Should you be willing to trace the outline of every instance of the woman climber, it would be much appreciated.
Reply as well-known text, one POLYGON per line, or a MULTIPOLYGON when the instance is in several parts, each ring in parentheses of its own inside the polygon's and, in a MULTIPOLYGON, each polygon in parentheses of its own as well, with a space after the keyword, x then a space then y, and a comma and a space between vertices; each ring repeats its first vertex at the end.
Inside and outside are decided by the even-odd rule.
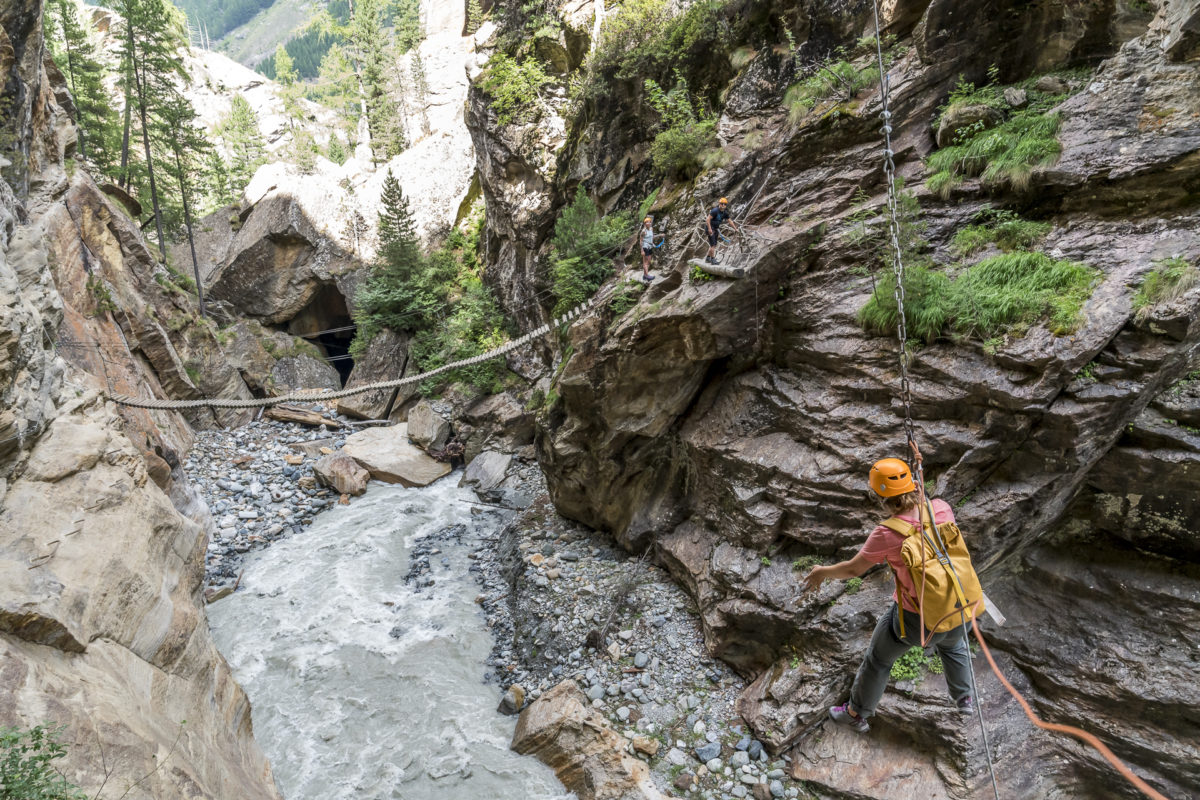
POLYGON ((644 220, 642 229, 640 232, 640 237, 642 252, 642 260, 643 274, 642 279, 645 283, 649 283, 654 279, 650 274, 650 264, 656 248, 654 241, 653 222, 652 217, 648 216, 644 220))
MULTIPOLYGON (((907 538, 892 527, 920 526, 919 495, 908 465, 900 459, 891 458, 878 461, 869 472, 869 486, 892 516, 874 529, 861 549, 852 559, 828 566, 816 566, 804 579, 805 591, 817 590, 825 579, 847 579, 860 576, 875 564, 888 563, 897 579, 892 605, 876 626, 868 649, 854 679, 847 703, 828 709, 829 717, 861 734, 869 730, 868 718, 872 717, 887 685, 892 664, 913 647, 922 647, 921 638, 925 634, 925 644, 935 647, 941 659, 948 688, 960 712, 971 713, 974 709, 971 687, 971 664, 966 637, 966 624, 959 624, 941 632, 928 633, 922 625, 931 621, 928 615, 930 604, 926 598, 926 615, 922 618, 918 603, 918 591, 910 569, 902 558, 901 552, 907 538)), ((931 503, 937 526, 955 522, 951 506, 938 498, 931 503)), ((960 615, 954 614, 951 623, 958 621, 960 615)))

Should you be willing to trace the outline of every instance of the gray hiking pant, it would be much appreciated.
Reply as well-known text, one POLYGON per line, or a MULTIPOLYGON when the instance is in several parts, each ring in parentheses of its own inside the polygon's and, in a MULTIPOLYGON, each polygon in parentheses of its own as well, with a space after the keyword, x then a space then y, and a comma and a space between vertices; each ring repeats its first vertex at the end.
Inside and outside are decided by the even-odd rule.
MULTIPOLYGON (((850 705, 856 713, 865 718, 873 715, 887 685, 892 665, 914 646, 920 646, 921 620, 916 613, 904 611, 905 639, 899 637, 898 606, 894 602, 888 612, 881 617, 874 631, 870 646, 856 675, 850 694, 850 705)), ((944 673, 951 697, 957 703, 971 696, 971 661, 965 635, 966 626, 959 626, 949 631, 933 634, 928 643, 937 649, 944 668, 944 673)))

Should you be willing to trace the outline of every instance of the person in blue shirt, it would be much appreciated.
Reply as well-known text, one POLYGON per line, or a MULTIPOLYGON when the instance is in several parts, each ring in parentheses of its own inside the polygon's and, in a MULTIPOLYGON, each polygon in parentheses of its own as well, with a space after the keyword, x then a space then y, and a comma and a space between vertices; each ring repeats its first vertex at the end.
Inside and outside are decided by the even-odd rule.
POLYGON ((711 264, 718 264, 715 255, 717 245, 720 240, 720 224, 728 222, 735 230, 739 230, 737 224, 733 222, 728 212, 729 200, 723 196, 716 206, 709 211, 706 221, 709 248, 704 262, 711 264))
POLYGON ((650 263, 656 248, 654 241, 654 234, 652 224, 652 218, 648 215, 643 222, 643 227, 640 232, 640 238, 642 251, 643 281, 649 283, 653 280, 653 276, 649 275, 650 263))

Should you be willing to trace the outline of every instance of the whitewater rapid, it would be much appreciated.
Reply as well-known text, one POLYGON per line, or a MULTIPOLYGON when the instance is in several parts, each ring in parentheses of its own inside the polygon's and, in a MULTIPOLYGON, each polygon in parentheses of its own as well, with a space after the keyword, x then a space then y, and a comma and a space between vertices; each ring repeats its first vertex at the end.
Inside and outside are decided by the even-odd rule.
POLYGON ((473 493, 456 487, 457 474, 421 490, 373 484, 366 495, 320 515, 309 529, 248 557, 239 592, 208 607, 214 638, 252 702, 255 737, 270 758, 278 787, 287 800, 426 800, 460 798, 507 800, 563 800, 568 797, 548 767, 508 750, 515 720, 495 713, 501 690, 483 682, 492 641, 475 600, 479 590, 468 570, 468 556, 480 534, 504 523, 498 511, 472 514, 473 493), (455 525, 462 525, 460 542, 438 536, 439 553, 429 557, 434 584, 417 590, 416 583, 404 583, 415 541, 455 525))

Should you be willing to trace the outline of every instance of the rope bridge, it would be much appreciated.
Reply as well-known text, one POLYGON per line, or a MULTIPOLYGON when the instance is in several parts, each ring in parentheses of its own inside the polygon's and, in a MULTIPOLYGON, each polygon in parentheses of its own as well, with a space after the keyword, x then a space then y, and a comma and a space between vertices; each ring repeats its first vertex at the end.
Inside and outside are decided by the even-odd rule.
POLYGON ((580 317, 597 302, 598 294, 559 317, 505 344, 477 356, 452 362, 420 374, 333 391, 326 390, 304 389, 269 398, 235 399, 214 398, 208 399, 180 400, 134 397, 106 392, 104 396, 118 404, 136 408, 156 410, 179 410, 205 408, 236 409, 264 408, 286 403, 333 400, 378 390, 393 389, 423 381, 427 379, 456 369, 481 363, 504 355, 528 343, 546 336, 553 330, 580 317))

